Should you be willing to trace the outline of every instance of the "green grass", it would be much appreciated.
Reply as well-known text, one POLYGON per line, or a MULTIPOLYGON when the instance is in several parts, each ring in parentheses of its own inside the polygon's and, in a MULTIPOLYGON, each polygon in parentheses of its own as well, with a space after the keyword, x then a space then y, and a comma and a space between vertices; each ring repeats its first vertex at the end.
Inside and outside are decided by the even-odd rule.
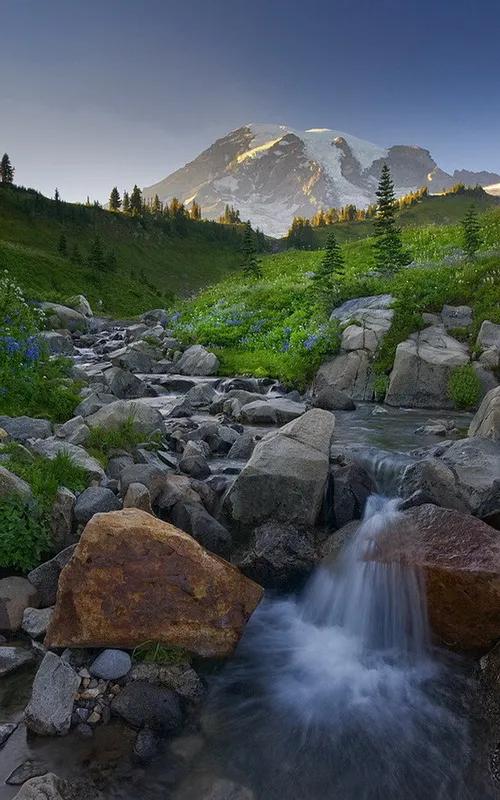
POLYGON ((15 443, 0 444, 0 453, 8 458, 1 464, 31 485, 35 503, 28 504, 16 497, 8 497, 0 499, 0 567, 14 569, 27 572, 39 563, 45 555, 50 555, 52 547, 50 521, 51 510, 59 487, 63 486, 75 492, 81 491, 88 485, 88 477, 85 471, 76 465, 68 454, 60 453, 52 460, 30 454, 24 447, 15 443))
POLYGON ((137 646, 132 653, 132 658, 136 661, 152 664, 161 665, 173 665, 184 664, 190 661, 190 654, 182 648, 176 647, 168 647, 157 642, 150 641, 137 646))
POLYGON ((149 446, 156 446, 160 444, 160 440, 153 435, 146 434, 138 430, 134 421, 134 417, 132 416, 118 427, 114 429, 110 429, 98 426, 91 429, 90 435, 85 445, 86 450, 92 455, 105 467, 107 464, 110 456, 114 450, 123 450, 130 452, 140 444, 146 444, 149 446))
MULTIPOLYGON (((459 194, 437 195, 428 195, 413 205, 402 209, 398 214, 398 223, 403 229, 436 225, 443 226, 459 224, 472 203, 479 213, 500 208, 500 199, 484 193, 467 191, 459 194)), ((373 220, 352 221, 314 229, 315 247, 323 248, 329 233, 333 230, 341 243, 371 236, 373 232, 373 220)))
MULTIPOLYGON (((316 269, 323 255, 322 251, 298 251, 290 250, 262 258, 262 278, 250 282, 242 276, 232 276, 178 306, 181 316, 175 333, 185 342, 200 341, 217 352, 221 362, 221 373, 269 375, 293 385, 304 385, 311 377, 321 360, 337 351, 339 332, 327 324, 327 315, 314 295, 310 273, 316 269), (317 339, 312 348, 307 349, 314 335, 317 339)), ((440 311, 444 303, 472 305, 474 312, 474 323, 469 336, 471 345, 484 318, 500 323, 500 209, 491 209, 480 215, 483 243, 477 259, 470 264, 455 257, 461 243, 460 225, 428 225, 418 228, 405 228, 403 232, 404 243, 421 267, 404 269, 391 278, 373 275, 372 238, 346 242, 342 247, 346 265, 346 272, 331 307, 353 297, 390 292, 395 296, 395 315, 393 325, 376 356, 379 392, 382 398, 387 373, 392 366, 396 345, 421 325, 422 311, 440 311), (496 249, 499 255, 488 255, 496 249)))
POLYGON ((187 295, 202 286, 220 279, 240 267, 241 226, 220 225, 216 223, 188 221, 185 235, 176 234, 165 224, 149 219, 145 222, 101 209, 52 201, 32 191, 14 187, 0 187, 0 269, 8 269, 30 298, 63 302, 70 296, 81 293, 86 295, 96 310, 102 300, 102 310, 115 316, 134 316, 149 308, 164 304, 176 294, 187 295), (98 233, 105 249, 115 251, 118 265, 116 272, 97 274, 82 264, 76 264, 58 254, 58 243, 62 232, 66 236, 69 254, 76 243, 84 258, 93 239, 98 233))

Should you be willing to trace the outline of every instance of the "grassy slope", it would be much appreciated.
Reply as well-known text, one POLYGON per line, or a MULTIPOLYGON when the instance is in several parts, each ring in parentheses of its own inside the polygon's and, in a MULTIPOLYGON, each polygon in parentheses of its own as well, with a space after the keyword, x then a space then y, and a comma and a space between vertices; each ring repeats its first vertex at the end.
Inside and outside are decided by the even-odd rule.
MULTIPOLYGON (((500 207, 500 199, 489 195, 467 191, 463 193, 438 196, 427 196, 414 205, 404 208, 398 215, 399 225, 403 228, 431 225, 431 224, 450 225, 459 223, 472 202, 479 212, 500 207)), ((365 220, 360 222, 342 223, 314 229, 316 247, 324 247, 329 231, 333 230, 341 243, 371 236, 373 232, 373 220, 365 220)))
MULTIPOLYGON (((179 333, 187 339, 199 340, 216 348, 221 359, 223 372, 268 374, 290 382, 304 382, 312 373, 328 347, 334 348, 335 338, 326 327, 327 315, 317 302, 311 289, 310 273, 316 269, 322 257, 322 251, 290 251, 263 258, 263 277, 250 283, 241 276, 234 276, 200 293, 198 297, 183 304, 179 333), (308 349, 311 339, 320 332, 318 344, 308 349)), ((338 304, 351 297, 391 291, 397 299, 396 315, 392 331, 378 356, 379 371, 384 374, 391 365, 395 346, 418 326, 422 310, 439 311, 444 303, 470 303, 475 311, 474 337, 482 320, 488 318, 500 323, 500 256, 486 253, 500 248, 500 208, 481 214, 483 252, 475 264, 444 265, 442 260, 462 246, 460 225, 432 225, 404 229, 403 237, 415 260, 426 263, 426 267, 405 269, 393 278, 370 277, 372 240, 368 238, 344 243, 343 249, 346 265, 346 276, 339 288, 338 304)))
POLYGON ((0 268, 9 270, 28 295, 42 299, 61 300, 76 293, 85 293, 94 304, 101 298, 105 310, 116 315, 133 315, 166 299, 162 295, 186 294, 208 283, 221 279, 239 266, 239 231, 211 223, 190 223, 186 237, 177 235, 150 221, 144 227, 139 221, 103 210, 61 203, 58 212, 54 202, 23 190, 1 187, 0 192, 0 268), (66 235, 69 254, 76 243, 84 257, 94 236, 99 234, 105 248, 115 252, 119 268, 114 274, 96 276, 84 266, 76 264, 58 254, 57 247, 61 233, 66 235))

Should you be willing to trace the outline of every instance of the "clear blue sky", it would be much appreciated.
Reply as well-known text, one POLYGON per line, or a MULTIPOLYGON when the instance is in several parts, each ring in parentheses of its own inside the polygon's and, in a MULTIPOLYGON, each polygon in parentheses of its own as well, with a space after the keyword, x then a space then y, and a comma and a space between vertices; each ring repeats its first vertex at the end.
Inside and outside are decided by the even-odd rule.
POLYGON ((441 167, 500 170, 500 0, 196 0, 0 0, 0 151, 8 151, 17 169, 16 181, 51 194, 57 184, 64 199, 107 198, 110 188, 153 183, 189 160, 219 136, 249 121, 283 123, 299 128, 333 127, 384 145, 397 143, 418 144, 429 148, 441 167))

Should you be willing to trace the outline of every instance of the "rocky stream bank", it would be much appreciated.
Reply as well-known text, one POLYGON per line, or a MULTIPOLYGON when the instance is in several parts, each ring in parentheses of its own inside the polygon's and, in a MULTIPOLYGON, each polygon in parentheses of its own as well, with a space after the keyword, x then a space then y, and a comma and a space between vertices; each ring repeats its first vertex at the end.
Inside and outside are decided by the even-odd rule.
MULTIPOLYGON (((214 732, 221 711, 212 707, 226 664, 233 683, 241 637, 243 655, 264 620, 271 630, 281 598, 292 596, 354 543, 374 495, 394 497, 392 505, 363 559, 386 571, 396 565, 406 574, 419 574, 433 647, 459 661, 468 683, 457 682, 456 692, 483 710, 470 719, 478 728, 475 753, 484 797, 500 797, 498 758, 500 723, 500 391, 495 378, 500 348, 500 326, 483 322, 476 365, 485 394, 476 414, 451 413, 446 388, 450 369, 471 359, 466 347, 449 334, 468 324, 467 309, 444 308, 440 317, 398 347, 385 405, 374 405, 370 355, 391 325, 390 297, 365 298, 335 312, 345 323, 341 354, 321 367, 311 390, 302 395, 268 379, 218 376, 218 358, 199 344, 183 348, 169 328, 164 310, 150 311, 140 322, 120 323, 94 318, 83 297, 78 310, 49 306, 52 329, 44 334, 50 349, 74 357, 74 373, 84 384, 75 417, 62 425, 25 417, 0 417, 1 442, 17 442, 29 454, 52 458, 64 451, 86 472, 88 486, 78 494, 61 485, 51 512, 51 556, 27 575, 4 574, 0 581, 0 699, 0 759, 5 775, 0 798, 63 800, 99 798, 171 797, 177 800, 272 800, 284 789, 280 781, 265 789, 237 760, 225 769, 226 756, 213 744, 225 738, 214 732), (126 426, 135 429, 134 445, 109 447, 104 460, 86 448, 97 432, 103 437, 126 426), (420 408, 438 408, 435 420, 420 408)), ((29 507, 34 501, 31 487, 5 467, 0 450, 0 496, 16 496, 29 507)), ((304 656, 315 665, 319 656, 302 631, 304 656)), ((301 692, 307 677, 297 671, 294 693, 301 692)), ((244 746, 253 749, 255 729, 249 727, 244 746)), ((387 797, 416 797, 397 788, 387 797)), ((319 783, 308 795, 314 800, 324 791, 319 783)), ((241 696, 239 681, 230 696, 241 696)), ((277 674, 287 673, 282 660, 277 674)))

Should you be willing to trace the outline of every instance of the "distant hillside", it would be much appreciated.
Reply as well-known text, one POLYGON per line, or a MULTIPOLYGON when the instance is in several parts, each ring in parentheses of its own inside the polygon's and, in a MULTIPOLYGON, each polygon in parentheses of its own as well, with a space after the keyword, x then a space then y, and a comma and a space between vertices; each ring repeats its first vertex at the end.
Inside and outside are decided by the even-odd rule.
POLYGON ((0 186, 0 268, 9 270, 18 280, 28 295, 36 298, 60 301, 76 293, 85 293, 96 307, 102 301, 102 310, 116 316, 135 315, 149 307, 163 303, 175 295, 187 295, 198 288, 214 282, 239 269, 242 226, 221 225, 213 222, 185 220, 179 232, 168 221, 142 220, 96 208, 48 199, 33 190, 0 186), (117 267, 112 271, 97 271, 87 268, 86 259, 92 240, 98 235, 105 251, 114 252, 117 267), (65 236, 68 256, 64 257, 57 251, 61 235, 65 236), (81 257, 81 264, 71 258, 76 244, 81 257))
MULTIPOLYGON (((413 205, 406 207, 398 213, 398 224, 403 228, 411 228, 433 224, 443 226, 456 224, 462 220, 468 208, 473 204, 479 213, 491 209, 500 209, 500 197, 496 197, 480 190, 466 190, 459 193, 453 193, 442 195, 427 195, 413 205)), ((367 220, 339 223, 329 226, 314 228, 314 248, 320 248, 324 246, 329 232, 333 230, 340 242, 351 241, 371 236, 373 231, 373 220, 367 220)))

